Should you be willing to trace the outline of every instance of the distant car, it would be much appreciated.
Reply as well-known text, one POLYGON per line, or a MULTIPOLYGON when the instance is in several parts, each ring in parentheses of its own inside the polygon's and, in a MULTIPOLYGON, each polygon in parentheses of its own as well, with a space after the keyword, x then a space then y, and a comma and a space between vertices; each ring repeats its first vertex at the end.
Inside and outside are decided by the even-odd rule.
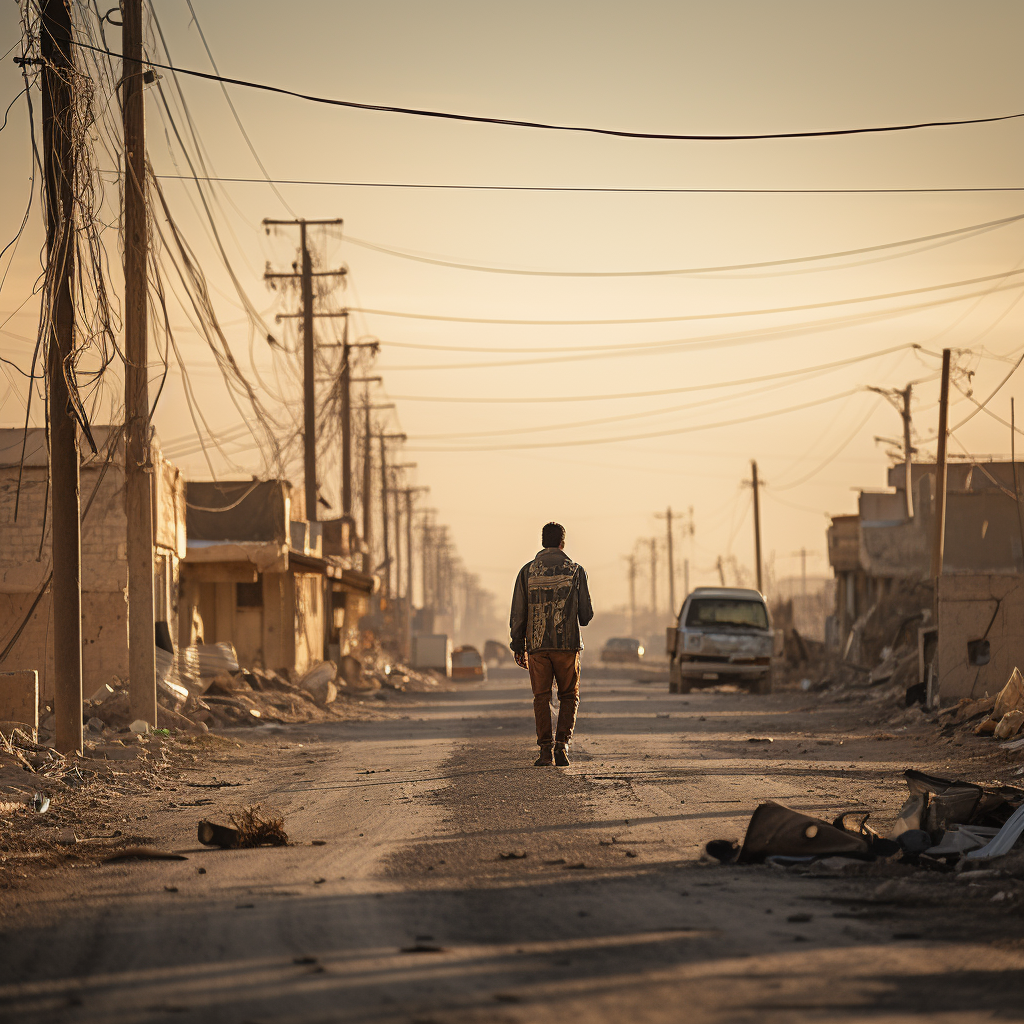
POLYGON ((620 637, 608 639, 601 651, 600 660, 605 663, 635 663, 641 661, 644 655, 645 651, 641 641, 635 638, 626 638, 620 637))
POLYGON ((513 663, 513 656, 508 644, 493 640, 488 640, 485 642, 483 655, 485 664, 490 667, 498 667, 502 665, 513 663))
POLYGON ((474 646, 464 645, 455 649, 452 654, 452 660, 451 679, 456 680, 483 681, 487 680, 487 671, 479 652, 474 646))
POLYGON ((774 633, 765 599, 758 591, 749 589, 707 587, 694 590, 683 604, 675 630, 669 630, 668 652, 671 657, 669 691, 688 694, 693 688, 728 683, 740 684, 757 693, 770 693, 772 688, 772 658, 774 647, 774 633))

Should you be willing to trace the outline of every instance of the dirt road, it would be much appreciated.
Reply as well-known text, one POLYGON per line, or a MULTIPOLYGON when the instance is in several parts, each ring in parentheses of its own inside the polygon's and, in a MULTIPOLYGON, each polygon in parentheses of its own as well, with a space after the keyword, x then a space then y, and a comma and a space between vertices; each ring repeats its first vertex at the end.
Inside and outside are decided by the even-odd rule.
POLYGON ((906 794, 899 773, 911 766, 989 781, 991 747, 950 748, 913 714, 881 726, 865 706, 828 704, 805 694, 667 693, 665 685, 587 674, 572 767, 534 769, 529 692, 524 675, 509 670, 482 686, 438 694, 395 694, 378 721, 264 728, 229 735, 201 761, 131 807, 160 846, 186 854, 187 861, 106 864, 49 871, 1 895, 0 1019, 35 1022, 401 1022, 405 1024, 616 1022, 988 1021, 1024 1018, 1024 932, 1021 884, 870 865, 857 877, 703 863, 698 858, 707 839, 742 837, 751 809, 767 798, 826 817, 854 807, 871 808, 880 826, 889 824, 906 794), (216 851, 196 846, 196 821, 256 801, 283 814, 293 845, 275 849, 216 851))

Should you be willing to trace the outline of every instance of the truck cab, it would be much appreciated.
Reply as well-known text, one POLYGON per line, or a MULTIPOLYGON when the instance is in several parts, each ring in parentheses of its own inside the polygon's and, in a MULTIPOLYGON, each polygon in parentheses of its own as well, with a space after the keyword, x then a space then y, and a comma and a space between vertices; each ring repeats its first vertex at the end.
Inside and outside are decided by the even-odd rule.
POLYGON ((675 627, 669 627, 667 647, 671 659, 669 689, 673 693, 687 693, 696 688, 727 683, 742 685, 752 692, 763 694, 770 693, 772 688, 772 659, 774 648, 774 633, 765 597, 756 590, 740 588, 705 587, 694 590, 685 600, 675 627))

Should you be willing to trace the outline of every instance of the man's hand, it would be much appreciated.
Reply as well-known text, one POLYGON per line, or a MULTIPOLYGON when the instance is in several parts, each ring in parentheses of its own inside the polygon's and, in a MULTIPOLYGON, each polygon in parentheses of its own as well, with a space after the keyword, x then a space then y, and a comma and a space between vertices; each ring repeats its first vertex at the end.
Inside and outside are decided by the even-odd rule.
POLYGON ((524 670, 528 670, 528 660, 526 652, 519 652, 514 654, 515 661, 518 666, 524 670))

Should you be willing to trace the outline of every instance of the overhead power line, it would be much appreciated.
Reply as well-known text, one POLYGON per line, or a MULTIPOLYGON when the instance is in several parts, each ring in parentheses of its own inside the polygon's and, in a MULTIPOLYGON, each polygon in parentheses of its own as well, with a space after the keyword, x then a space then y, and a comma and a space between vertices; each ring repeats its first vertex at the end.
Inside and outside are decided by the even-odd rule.
POLYGON ((948 283, 873 295, 788 306, 726 312, 678 315, 659 317, 582 320, 536 320, 468 317, 377 309, 362 307, 348 307, 350 312, 399 318, 464 323, 528 326, 591 326, 678 322, 778 314, 890 299, 1001 280, 1024 274, 1024 268, 1011 271, 948 283))
MULTIPOLYGON (((844 392, 779 409, 729 420, 695 425, 639 434, 560 441, 528 443, 524 444, 483 446, 415 447, 411 445, 405 449, 410 452, 452 452, 456 453, 529 450, 547 448, 587 446, 671 436, 743 424, 795 412, 833 402, 860 392, 863 388, 854 388, 844 392)), ((415 443, 415 436, 410 438, 415 443)))
POLYGON ((582 402, 661 397, 678 394, 760 383, 835 369, 902 351, 920 350, 920 345, 908 343, 837 361, 764 375, 727 381, 705 383, 676 388, 624 393, 614 393, 595 395, 575 395, 548 397, 440 396, 393 395, 394 401, 414 401, 450 404, 456 403, 493 404, 528 404, 582 402))
MULTIPOLYGON (((622 194, 819 194, 830 195, 868 194, 961 193, 1024 192, 1024 186, 906 187, 880 188, 737 188, 715 187, 641 187, 466 184, 452 183, 350 181, 283 178, 262 178, 212 175, 200 176, 173 174, 158 174, 157 179, 164 180, 198 181, 243 184, 266 184, 299 186, 473 191, 622 194)), ((108 170, 102 173, 116 174, 121 172, 108 170)))
MULTIPOLYGON (((563 132, 571 132, 643 140, 686 141, 747 141, 829 137, 903 132, 923 129, 1000 122, 1024 117, 1024 113, 1015 113, 978 118, 920 122, 906 124, 796 132, 743 134, 685 134, 640 132, 589 126, 567 125, 465 114, 427 109, 365 103, 310 94, 262 83, 177 67, 152 61, 143 61, 150 67, 205 80, 229 84, 332 106, 375 112, 394 113, 436 119, 563 132)), ((78 41, 76 45, 117 58, 119 54, 78 41)))
POLYGON ((775 267, 834 259, 905 247, 924 242, 951 238, 972 233, 992 230, 1024 219, 1024 213, 1008 217, 938 233, 870 246, 800 257, 748 263, 671 269, 627 271, 562 271, 504 268, 496 266, 458 262, 423 256, 407 251, 387 247, 348 235, 343 239, 346 243, 384 254, 421 263, 453 269, 524 276, 589 278, 671 276, 722 272, 775 267))
MULTIPOLYGON (((418 371, 469 369, 490 369, 524 365, 533 365, 612 358, 663 355, 676 351, 715 348, 765 341, 891 319, 924 310, 1016 289, 1020 285, 1003 283, 992 288, 882 310, 796 323, 768 328, 753 328, 743 331, 650 343, 602 346, 583 346, 562 349, 552 348, 536 351, 560 351, 568 354, 547 357, 464 363, 389 365, 388 371, 418 371)), ((391 342, 390 347, 418 348, 418 345, 391 342)), ((504 351, 498 349, 468 348, 462 350, 475 352, 504 351)), ((511 351, 532 351, 526 348, 511 351)))

